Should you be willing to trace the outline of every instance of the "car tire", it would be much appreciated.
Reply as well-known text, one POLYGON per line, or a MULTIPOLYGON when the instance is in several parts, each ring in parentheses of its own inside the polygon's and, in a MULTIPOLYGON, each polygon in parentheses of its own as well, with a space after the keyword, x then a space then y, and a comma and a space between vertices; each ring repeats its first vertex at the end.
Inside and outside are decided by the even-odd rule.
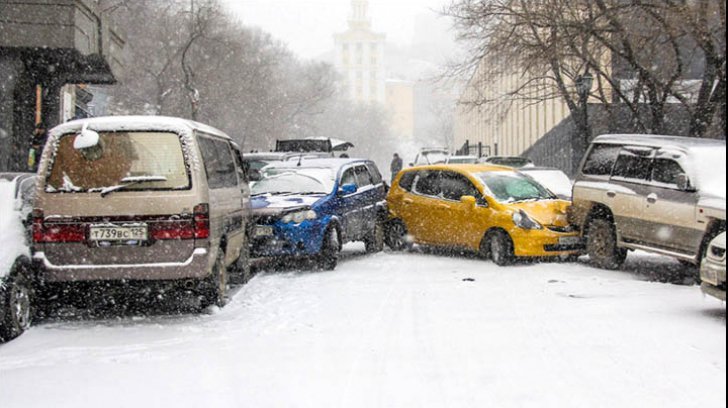
POLYGON ((599 268, 613 270, 620 268, 626 258, 627 250, 617 246, 617 240, 615 227, 613 223, 606 219, 600 218, 595 218, 589 221, 587 236, 587 253, 591 262, 599 268))
POLYGON ((393 220, 388 223, 385 229, 385 233, 384 240, 388 247, 395 251, 401 251, 411 249, 412 244, 408 238, 408 231, 403 221, 396 219, 398 220, 393 220))
POLYGON ((336 228, 330 225, 325 231, 320 253, 316 256, 316 263, 318 267, 323 270, 333 270, 336 268, 338 261, 338 255, 341 247, 340 242, 339 235, 336 228))
POLYGON ((224 253, 220 251, 213 265, 210 276, 205 281, 202 297, 200 304, 201 310, 213 305, 223 308, 227 302, 228 280, 228 274, 224 262, 224 253))
POLYGON ((499 266, 506 266, 511 264, 515 261, 514 249, 512 240, 505 231, 496 230, 488 234, 487 245, 487 252, 494 263, 499 266))
POLYGON ((33 291, 30 278, 26 274, 30 267, 26 262, 18 259, 13 266, 8 280, 5 284, 6 286, 0 306, 6 311, 0 326, 0 340, 4 341, 8 341, 19 336, 31 326, 33 314, 33 291))
POLYGON ((365 240, 365 247, 367 253, 372 253, 381 252, 384 247, 384 225, 382 221, 377 221, 374 226, 373 231, 369 234, 365 240))
POLYGON ((231 272, 229 275, 230 283, 237 284, 245 284, 252 278, 250 259, 250 250, 247 238, 243 244, 238 258, 231 267, 231 272))

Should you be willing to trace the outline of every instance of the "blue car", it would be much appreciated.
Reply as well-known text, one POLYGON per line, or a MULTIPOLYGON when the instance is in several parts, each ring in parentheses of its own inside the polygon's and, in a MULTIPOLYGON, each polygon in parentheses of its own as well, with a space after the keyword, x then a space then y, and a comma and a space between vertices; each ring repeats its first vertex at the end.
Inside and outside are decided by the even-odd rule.
POLYGON ((313 258, 321 269, 330 270, 335 268, 341 246, 349 241, 364 241, 368 253, 382 251, 384 236, 384 223, 386 219, 386 187, 374 162, 361 159, 335 159, 331 158, 274 163, 262 169, 262 179, 251 185, 253 220, 250 233, 251 255, 256 258, 307 257, 313 258))

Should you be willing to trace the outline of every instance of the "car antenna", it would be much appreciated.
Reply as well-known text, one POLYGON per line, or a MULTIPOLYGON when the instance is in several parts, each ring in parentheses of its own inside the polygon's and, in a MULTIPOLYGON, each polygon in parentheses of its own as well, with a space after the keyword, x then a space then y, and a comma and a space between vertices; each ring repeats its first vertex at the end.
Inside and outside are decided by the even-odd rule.
POLYGON ((298 161, 297 163, 297 167, 300 167, 302 162, 303 155, 302 151, 299 155, 298 161))

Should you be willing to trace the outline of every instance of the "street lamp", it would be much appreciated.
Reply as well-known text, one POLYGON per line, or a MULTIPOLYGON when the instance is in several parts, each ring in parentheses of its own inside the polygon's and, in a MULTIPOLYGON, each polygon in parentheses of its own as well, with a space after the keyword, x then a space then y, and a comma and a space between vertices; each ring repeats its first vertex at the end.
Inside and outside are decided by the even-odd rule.
MULTIPOLYGON (((591 131, 588 120, 588 100, 589 94, 592 88, 594 78, 588 69, 582 74, 576 77, 574 82, 579 100, 580 114, 577 126, 579 134, 575 139, 575 152, 578 158, 586 152, 586 148, 591 137, 591 131)), ((573 159, 574 171, 576 166, 577 161, 573 159)))

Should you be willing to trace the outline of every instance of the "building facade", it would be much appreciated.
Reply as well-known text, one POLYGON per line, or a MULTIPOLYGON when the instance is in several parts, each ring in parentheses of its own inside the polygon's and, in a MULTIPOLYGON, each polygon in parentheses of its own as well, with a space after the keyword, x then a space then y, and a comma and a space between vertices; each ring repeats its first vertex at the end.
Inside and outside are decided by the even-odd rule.
POLYGON ((371 27, 371 20, 368 15, 368 0, 352 0, 351 5, 352 9, 348 24, 348 30, 334 35, 335 45, 335 67, 342 76, 342 86, 344 93, 350 100, 367 103, 374 102, 383 104, 386 102, 384 61, 385 55, 385 34, 374 32, 371 27))
MULTIPOLYGON (((26 171, 26 158, 35 125, 41 122, 49 129, 67 118, 63 109, 63 105, 76 104, 77 100, 69 100, 69 84, 113 84, 122 66, 121 53, 124 46, 123 39, 98 8, 98 3, 91 0, 36 0, 32 1, 4 0, 0 2, 0 145, 0 171, 26 171)), ((73 95, 83 101, 88 95, 73 88, 73 95)))
POLYGON ((386 80, 386 105, 390 116, 392 132, 401 139, 412 140, 414 137, 415 121, 415 83, 410 81, 398 80, 386 80))
POLYGON ((499 80, 484 82, 483 73, 487 63, 483 60, 466 86, 457 104, 454 125, 454 141, 456 148, 466 144, 482 146, 483 154, 506 156, 519 156, 526 151, 544 135, 570 116, 570 111, 562 98, 546 97, 547 87, 533 87, 537 89, 543 88, 543 95, 535 95, 531 98, 509 98, 510 94, 527 80, 523 75, 515 74, 503 76, 499 80), (494 101, 488 104, 478 104, 482 100, 494 101))

